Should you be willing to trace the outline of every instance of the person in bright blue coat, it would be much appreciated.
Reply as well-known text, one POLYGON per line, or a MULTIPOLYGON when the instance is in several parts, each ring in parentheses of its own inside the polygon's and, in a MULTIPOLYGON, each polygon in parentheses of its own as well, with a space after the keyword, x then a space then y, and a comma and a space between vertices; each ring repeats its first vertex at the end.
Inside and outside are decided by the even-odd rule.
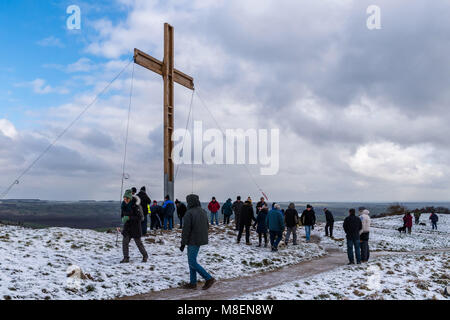
POLYGON ((264 241, 265 243, 264 247, 267 247, 268 238, 267 235, 268 231, 267 227, 266 220, 268 213, 268 209, 267 204, 264 203, 259 211, 258 215, 257 213, 256 221, 254 225, 256 228, 257 234, 258 232, 259 243, 258 247, 261 247, 262 243, 262 237, 264 237, 264 241))
POLYGON ((282 239, 282 235, 284 228, 284 220, 282 212, 279 204, 275 204, 272 210, 270 210, 266 218, 266 224, 269 230, 271 246, 272 246, 272 251, 278 251, 278 245, 282 239))
POLYGON ((164 230, 168 230, 166 229, 172 230, 173 226, 173 219, 175 210, 175 206, 174 202, 170 199, 169 195, 166 195, 164 205, 163 203, 162 209, 163 207, 164 217, 163 226, 164 230))

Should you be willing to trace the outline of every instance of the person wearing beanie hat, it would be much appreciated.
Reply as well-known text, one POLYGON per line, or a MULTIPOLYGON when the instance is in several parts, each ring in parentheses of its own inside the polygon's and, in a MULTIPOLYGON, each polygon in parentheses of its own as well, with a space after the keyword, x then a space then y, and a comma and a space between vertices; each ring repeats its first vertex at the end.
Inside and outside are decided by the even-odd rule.
POLYGON ((134 196, 137 192, 137 189, 134 187, 133 188, 132 186, 131 191, 134 196))
POLYGON ((138 211, 138 207, 140 204, 140 199, 136 196, 132 195, 132 190, 126 190, 123 199, 121 206, 121 217, 124 224, 122 232, 123 238, 122 247, 124 259, 119 263, 129 263, 129 243, 132 237, 143 257, 142 262, 147 262, 148 258, 148 255, 143 244, 141 240, 142 233, 141 222, 141 218, 138 211))

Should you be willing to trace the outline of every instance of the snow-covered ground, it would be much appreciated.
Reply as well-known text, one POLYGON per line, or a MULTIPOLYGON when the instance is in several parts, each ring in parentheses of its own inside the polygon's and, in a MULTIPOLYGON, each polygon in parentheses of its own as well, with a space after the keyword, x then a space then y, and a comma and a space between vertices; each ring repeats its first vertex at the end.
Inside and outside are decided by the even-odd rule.
POLYGON ((378 258, 361 265, 345 266, 301 280, 287 283, 278 287, 238 297, 235 299, 269 299, 284 300, 315 299, 380 299, 389 300, 400 299, 404 300, 409 299, 419 300, 424 299, 448 299, 444 294, 444 288, 450 284, 450 253, 446 252, 428 254, 405 254, 378 258))
MULTIPOLYGON (((121 234, 117 246, 115 245, 116 235, 97 231, 65 228, 54 228, 34 230, 13 226, 0 225, 0 299, 104 299, 132 295, 176 287, 189 279, 186 251, 182 253, 179 249, 180 241, 180 230, 168 232, 161 236, 148 236, 143 240, 150 257, 148 263, 142 263, 140 254, 132 240, 130 244, 131 264, 118 264, 122 257, 121 244, 121 234)), ((293 264, 325 254, 324 250, 314 243, 301 243, 297 246, 284 247, 276 254, 271 253, 269 248, 257 248, 254 240, 251 246, 246 246, 244 238, 240 245, 236 244, 236 233, 233 229, 221 226, 211 228, 209 245, 202 247, 198 260, 216 279, 233 278, 257 272, 271 270, 287 265, 293 264)), ((252 231, 254 239, 256 233, 252 231)))
MULTIPOLYGON (((423 214, 420 221, 426 223, 426 226, 417 225, 413 225, 411 234, 400 233, 396 230, 403 225, 402 216, 394 216, 372 219, 370 237, 370 248, 374 251, 413 251, 440 248, 450 248, 450 215, 439 214, 438 230, 431 230, 431 226, 428 219, 429 215, 423 214)), ((321 244, 336 244, 346 251, 345 234, 342 227, 343 221, 337 221, 334 226, 334 240, 329 238, 322 237, 321 244)), ((324 232, 324 225, 320 224, 314 230, 323 236, 324 232)))

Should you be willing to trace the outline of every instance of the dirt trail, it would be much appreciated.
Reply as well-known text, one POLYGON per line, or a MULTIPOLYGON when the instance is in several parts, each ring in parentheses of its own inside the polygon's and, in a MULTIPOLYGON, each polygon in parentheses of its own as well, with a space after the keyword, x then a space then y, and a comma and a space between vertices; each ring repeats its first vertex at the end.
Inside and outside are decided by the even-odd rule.
MULTIPOLYGON (((175 288, 127 297, 119 298, 122 300, 227 300, 245 294, 267 289, 284 284, 287 282, 295 281, 328 271, 344 265, 348 262, 346 253, 334 247, 325 248, 328 255, 316 259, 305 261, 295 265, 290 265, 274 271, 260 273, 238 278, 219 280, 207 291, 201 289, 200 285, 197 290, 188 290, 179 288, 175 288)), ((426 250, 408 252, 371 252, 371 259, 378 257, 391 255, 431 253, 442 252, 449 252, 450 248, 426 250)))

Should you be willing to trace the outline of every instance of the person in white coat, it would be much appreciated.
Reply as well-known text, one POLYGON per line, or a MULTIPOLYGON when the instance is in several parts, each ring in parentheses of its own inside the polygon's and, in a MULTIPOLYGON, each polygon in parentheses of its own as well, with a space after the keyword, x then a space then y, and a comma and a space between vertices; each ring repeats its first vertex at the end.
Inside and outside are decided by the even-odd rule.
POLYGON ((360 219, 361 219, 362 224, 362 228, 360 231, 360 236, 361 258, 361 262, 367 262, 369 259, 370 253, 368 241, 369 242, 370 225, 371 221, 369 214, 371 213, 368 210, 362 207, 363 208, 359 208, 360 219))

